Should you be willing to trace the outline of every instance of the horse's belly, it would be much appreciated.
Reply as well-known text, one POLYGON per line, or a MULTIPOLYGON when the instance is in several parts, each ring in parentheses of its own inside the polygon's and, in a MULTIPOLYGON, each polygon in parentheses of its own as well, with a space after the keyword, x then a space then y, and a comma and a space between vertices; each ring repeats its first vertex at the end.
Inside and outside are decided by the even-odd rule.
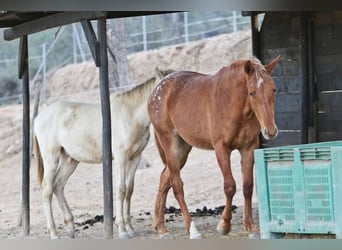
POLYGON ((205 133, 183 133, 179 132, 179 134, 185 142, 186 142, 190 145, 197 148, 210 150, 214 148, 213 147, 210 137, 205 133))
POLYGON ((102 161, 102 147, 98 148, 89 147, 85 146, 79 147, 81 146, 76 146, 69 149, 67 148, 65 149, 67 154, 72 158, 80 162, 89 163, 101 163, 102 161))

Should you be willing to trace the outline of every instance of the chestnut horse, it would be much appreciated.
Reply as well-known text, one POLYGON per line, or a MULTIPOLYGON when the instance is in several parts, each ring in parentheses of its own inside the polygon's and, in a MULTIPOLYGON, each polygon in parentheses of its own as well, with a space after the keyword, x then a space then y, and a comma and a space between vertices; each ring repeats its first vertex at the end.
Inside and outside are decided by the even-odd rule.
POLYGON ((164 212, 168 191, 172 187, 175 197, 179 204, 184 217, 186 229, 192 239, 201 237, 189 213, 184 197, 183 183, 179 173, 186 161, 189 153, 193 147, 204 149, 215 150, 216 155, 223 177, 226 202, 221 221, 216 228, 219 234, 228 234, 231 228, 231 210, 233 197, 236 192, 236 184, 232 174, 230 162, 231 152, 236 149, 240 151, 243 180, 244 208, 244 225, 247 231, 256 234, 258 230, 254 223, 252 213, 253 171, 254 163, 253 150, 259 147, 259 133, 261 132, 265 140, 274 139, 278 133, 274 115, 275 94, 276 86, 270 74, 279 60, 279 56, 266 66, 262 65, 259 60, 254 57, 248 60, 239 60, 230 65, 219 70, 216 74, 211 76, 189 71, 175 72, 165 77, 154 89, 148 101, 148 110, 154 130, 156 142, 161 158, 165 166, 161 174, 158 194, 156 199, 153 226, 161 238, 169 236, 164 220, 164 212))

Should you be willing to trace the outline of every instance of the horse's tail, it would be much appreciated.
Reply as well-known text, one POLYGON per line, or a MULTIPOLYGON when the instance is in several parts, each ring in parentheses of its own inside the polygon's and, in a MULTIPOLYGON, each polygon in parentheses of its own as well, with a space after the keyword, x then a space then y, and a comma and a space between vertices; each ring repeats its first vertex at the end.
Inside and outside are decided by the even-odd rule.
POLYGON ((34 152, 37 162, 37 172, 38 180, 41 187, 42 185, 44 173, 44 168, 43 161, 41 156, 39 144, 36 136, 34 136, 34 152))

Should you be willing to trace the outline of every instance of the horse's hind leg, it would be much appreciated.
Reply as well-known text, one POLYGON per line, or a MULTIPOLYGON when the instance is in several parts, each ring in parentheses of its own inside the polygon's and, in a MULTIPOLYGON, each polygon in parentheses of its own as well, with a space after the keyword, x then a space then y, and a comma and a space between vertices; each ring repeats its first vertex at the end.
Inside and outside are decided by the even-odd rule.
POLYGON ((164 219, 166 202, 168 192, 171 187, 169 171, 167 167, 165 167, 162 172, 160 176, 160 179, 159 188, 155 204, 155 211, 152 228, 159 234, 161 238, 166 238, 168 235, 168 231, 165 225, 164 219))
POLYGON ((249 236, 255 236, 254 234, 258 233, 258 228, 254 223, 252 211, 252 198, 254 183, 253 178, 254 159, 253 150, 247 150, 245 151, 240 151, 241 155, 241 166, 243 181, 244 206, 244 225, 247 231, 252 234, 249 236))
POLYGON ((168 192, 171 187, 169 172, 169 171, 166 165, 166 160, 164 152, 160 144, 157 133, 155 133, 155 140, 159 154, 164 165, 165 166, 160 176, 159 190, 157 196, 155 204, 155 209, 153 222, 152 226, 155 231, 161 236, 165 236, 168 235, 168 231, 165 225, 164 219, 165 213, 166 200, 168 192))
POLYGON ((75 170, 79 162, 71 158, 62 151, 60 158, 59 167, 58 167, 56 176, 54 184, 54 192, 57 198, 59 207, 62 214, 64 218, 64 222, 66 225, 66 231, 69 237, 74 238, 75 234, 74 222, 74 218, 65 198, 64 192, 64 188, 66 183, 68 179, 75 170))
POLYGON ((188 144, 180 137, 172 133, 163 133, 161 137, 157 134, 158 142, 163 160, 166 164, 167 170, 165 168, 161 175, 159 191, 157 196, 155 216, 156 216, 154 225, 157 227, 157 231, 162 234, 168 232, 164 224, 164 211, 167 193, 171 183, 175 197, 179 204, 185 221, 186 229, 190 234, 190 238, 201 238, 201 236, 198 232, 192 220, 185 201, 184 197, 183 182, 180 176, 180 171, 187 159, 187 157, 192 147, 188 144))

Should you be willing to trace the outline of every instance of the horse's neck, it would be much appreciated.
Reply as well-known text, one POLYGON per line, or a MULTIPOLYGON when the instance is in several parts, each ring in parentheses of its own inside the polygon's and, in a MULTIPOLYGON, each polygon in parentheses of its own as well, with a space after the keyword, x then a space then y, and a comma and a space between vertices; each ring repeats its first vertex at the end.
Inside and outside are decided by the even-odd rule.
POLYGON ((229 72, 221 72, 217 81, 218 87, 217 85, 218 94, 222 99, 219 103, 225 103, 229 106, 235 107, 239 110, 242 110, 241 114, 244 119, 249 119, 253 116, 254 112, 251 108, 249 101, 248 94, 247 84, 246 79, 241 77, 242 72, 235 70, 233 71, 228 67, 221 69, 229 72), (230 98, 226 99, 226 95, 222 95, 223 92, 229 93, 230 98), (241 107, 237 107, 238 104, 241 107))
POLYGON ((149 116, 147 110, 147 100, 156 84, 157 83, 148 83, 143 85, 126 92, 118 95, 112 94, 111 101, 112 109, 120 109, 120 112, 125 112, 135 119, 139 119, 139 122, 146 123, 150 122, 149 116))

